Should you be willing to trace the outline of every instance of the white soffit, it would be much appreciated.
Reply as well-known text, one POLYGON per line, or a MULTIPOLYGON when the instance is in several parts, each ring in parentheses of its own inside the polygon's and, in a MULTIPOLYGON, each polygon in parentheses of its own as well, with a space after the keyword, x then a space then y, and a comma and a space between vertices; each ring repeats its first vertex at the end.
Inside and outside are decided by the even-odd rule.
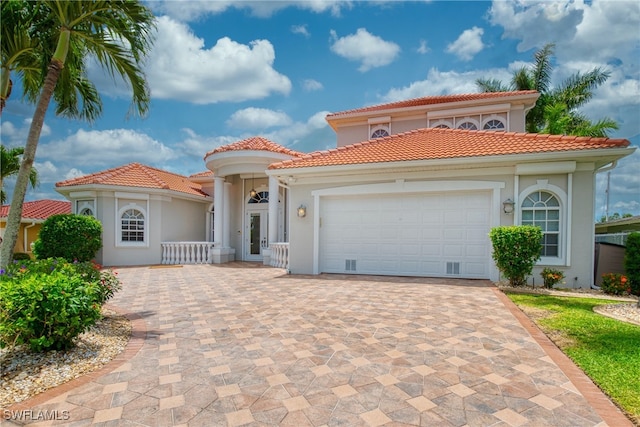
POLYGON ((576 161, 564 161, 560 162, 552 162, 536 163, 516 164, 515 175, 525 175, 548 174, 557 174, 572 173, 576 171, 576 161))

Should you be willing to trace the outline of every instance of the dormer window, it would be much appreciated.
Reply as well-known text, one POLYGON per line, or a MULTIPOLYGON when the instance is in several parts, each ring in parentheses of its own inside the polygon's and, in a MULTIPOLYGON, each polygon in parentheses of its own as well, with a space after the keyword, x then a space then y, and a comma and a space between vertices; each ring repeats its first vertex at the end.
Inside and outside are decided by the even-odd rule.
POLYGON ((476 124, 470 121, 464 121, 458 125, 458 129, 469 130, 477 130, 478 128, 476 124))
POLYGON ((382 127, 380 128, 375 129, 371 135, 371 139, 373 139, 385 137, 389 136, 389 133, 387 129, 382 127))
POLYGON ((500 131, 505 130, 505 125, 503 121, 498 119, 491 119, 486 122, 483 127, 484 130, 491 130, 500 131))

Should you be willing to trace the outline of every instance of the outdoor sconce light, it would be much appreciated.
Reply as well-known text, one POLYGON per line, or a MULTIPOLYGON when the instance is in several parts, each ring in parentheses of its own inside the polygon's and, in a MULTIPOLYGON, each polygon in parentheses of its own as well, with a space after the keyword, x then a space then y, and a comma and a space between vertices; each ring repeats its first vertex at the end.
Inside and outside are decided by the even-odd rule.
POLYGON ((254 177, 252 173, 252 186, 250 192, 250 196, 251 198, 255 198, 257 194, 257 191, 255 190, 254 183, 254 177))
POLYGON ((300 218, 304 218, 306 215, 306 206, 302 205, 300 205, 297 210, 297 216, 300 218))
POLYGON ((514 210, 514 207, 515 203, 509 198, 503 202, 503 210, 505 214, 512 214, 514 210))

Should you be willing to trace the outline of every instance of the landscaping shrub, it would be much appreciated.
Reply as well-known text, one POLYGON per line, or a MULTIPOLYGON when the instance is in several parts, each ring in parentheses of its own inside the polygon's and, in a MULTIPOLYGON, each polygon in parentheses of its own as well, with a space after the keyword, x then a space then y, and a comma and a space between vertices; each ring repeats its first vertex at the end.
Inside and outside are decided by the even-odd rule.
POLYGON ((41 273, 17 275, 10 280, 0 280, 0 345, 17 344, 28 344, 33 351, 62 350, 70 348, 75 337, 93 325, 100 316, 101 307, 97 302, 99 292, 96 284, 86 282, 78 275, 70 276, 59 270, 47 274, 41 273))
POLYGON ((560 283, 565 277, 562 271, 549 268, 544 268, 540 274, 543 279, 543 283, 545 288, 549 289, 553 288, 556 284, 560 283))
POLYGON ((38 240, 34 242, 33 251, 37 259, 54 258, 62 257, 68 261, 89 261, 93 259, 96 253, 102 246, 102 227, 100 222, 91 216, 68 214, 60 214, 49 217, 43 224, 40 231, 38 240))
POLYGON ((625 275, 617 273, 608 273, 602 275, 602 283, 601 288, 603 292, 607 294, 618 295, 622 295, 629 294, 631 290, 630 283, 628 279, 625 275))
POLYGON ((13 260, 30 260, 31 258, 32 257, 28 254, 23 252, 17 252, 13 254, 13 260))
POLYGON ((75 337, 94 324, 100 316, 101 307, 121 286, 114 272, 100 270, 100 266, 91 262, 71 263, 59 258, 23 262, 15 261, 4 271, 0 269, 0 347, 15 344, 27 344, 35 351, 59 350, 71 347, 75 337))
POLYGON ((508 278, 511 286, 524 286, 526 283, 526 277, 530 275, 536 262, 540 257, 542 246, 541 242, 543 235, 540 227, 530 226, 500 226, 492 228, 489 235, 493 246, 493 252, 492 256, 495 261, 497 266, 504 276, 508 278))
POLYGON ((626 246, 624 264, 625 271, 630 283, 631 293, 640 296, 640 233, 634 232, 629 234, 626 241, 626 246))

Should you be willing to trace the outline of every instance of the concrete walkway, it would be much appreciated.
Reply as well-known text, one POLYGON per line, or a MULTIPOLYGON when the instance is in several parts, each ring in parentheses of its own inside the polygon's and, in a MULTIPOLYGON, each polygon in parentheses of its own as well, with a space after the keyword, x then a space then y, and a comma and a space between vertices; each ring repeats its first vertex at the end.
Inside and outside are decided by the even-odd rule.
MULTIPOLYGON (((284 271, 245 263, 235 263, 225 266, 145 267, 117 269, 125 288, 110 302, 134 318, 135 333, 127 352, 102 371, 63 386, 11 408, 39 414, 54 414, 57 420, 40 421, 33 425, 174 426, 557 426, 622 426, 631 424, 589 380, 540 333, 500 292, 484 281, 358 276, 287 276, 284 271)), ((5 425, 21 424, 4 420, 5 425)))

